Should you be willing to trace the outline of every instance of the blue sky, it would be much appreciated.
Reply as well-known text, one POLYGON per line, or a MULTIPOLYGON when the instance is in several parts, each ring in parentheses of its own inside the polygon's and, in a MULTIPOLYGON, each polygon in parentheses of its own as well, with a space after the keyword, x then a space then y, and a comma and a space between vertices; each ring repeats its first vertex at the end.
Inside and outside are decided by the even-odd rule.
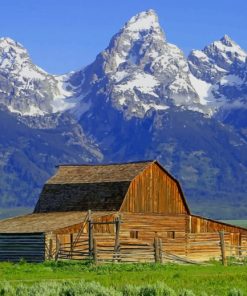
POLYGON ((92 62, 96 55, 107 46, 110 39, 123 25, 130 17, 141 11, 152 8, 157 12, 162 27, 166 34, 168 41, 177 45, 187 54, 192 49, 201 49, 207 44, 220 38, 225 34, 229 35, 247 51, 247 19, 246 15, 247 5, 247 0, 209 0, 205 1, 193 0, 92 0, 1 0, 0 37, 10 37, 23 44, 28 50, 34 62, 48 72, 56 74, 78 69, 92 62))

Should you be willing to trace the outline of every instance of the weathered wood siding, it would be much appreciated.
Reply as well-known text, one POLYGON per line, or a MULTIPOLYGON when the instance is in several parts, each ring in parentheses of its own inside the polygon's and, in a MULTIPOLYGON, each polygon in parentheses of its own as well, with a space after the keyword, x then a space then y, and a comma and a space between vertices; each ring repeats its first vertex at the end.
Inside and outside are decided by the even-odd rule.
POLYGON ((157 213, 173 214, 178 214, 187 213, 188 211, 187 207, 180 188, 177 182, 170 175, 160 168, 159 164, 153 163, 146 168, 146 169, 133 179, 131 183, 125 198, 121 207, 120 211, 127 212, 157 213))
POLYGON ((223 231, 231 233, 240 233, 247 234, 247 229, 246 229, 239 227, 230 225, 216 221, 202 217, 193 215, 190 215, 189 219, 189 223, 187 231, 190 233, 197 233, 214 232, 223 231))
POLYGON ((187 221, 187 215, 181 214, 175 215, 153 214, 126 213, 125 213, 121 213, 120 239, 135 238, 139 240, 144 242, 153 243, 155 237, 161 238, 163 242, 163 248, 168 252, 173 253, 179 255, 185 255, 186 249, 186 232, 185 232, 187 221))
POLYGON ((0 233, 0 261, 6 261, 17 262, 23 259, 29 262, 41 262, 45 260, 45 233, 13 233, 9 234, 5 233, 0 233))
MULTIPOLYGON (((220 237, 218 232, 213 232, 215 233, 194 233, 188 234, 187 239, 187 244, 186 257, 193 260, 200 261, 206 261, 211 259, 215 259, 217 260, 221 259, 220 237)), ((228 232, 224 234, 224 238, 225 244, 231 245, 231 236, 228 232)), ((230 250, 226 248, 226 255, 230 257, 230 250)), ((235 255, 235 253, 233 254, 231 255, 235 255)), ((234 252, 236 252, 235 249, 234 252)))

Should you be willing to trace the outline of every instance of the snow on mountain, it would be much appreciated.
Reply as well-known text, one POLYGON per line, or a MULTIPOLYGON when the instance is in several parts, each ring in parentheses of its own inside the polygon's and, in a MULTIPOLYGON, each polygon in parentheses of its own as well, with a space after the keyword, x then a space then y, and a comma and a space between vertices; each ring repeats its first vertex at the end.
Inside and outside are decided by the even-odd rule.
POLYGON ((51 75, 32 63, 27 51, 21 44, 9 38, 0 38, 0 103, 8 107, 11 112, 17 113, 26 116, 32 116, 43 115, 60 111, 63 111, 74 106, 76 104, 67 99, 73 95, 73 89, 68 87, 68 82, 69 75, 57 76, 51 75))
POLYGON ((190 107, 199 106, 199 98, 192 85, 189 78, 189 69, 188 64, 181 50, 174 45, 167 42, 164 34, 159 24, 158 18, 153 9, 140 13, 130 19, 124 26, 112 39, 109 45, 103 52, 99 54, 94 62, 85 69, 84 76, 85 77, 84 88, 88 90, 97 88, 102 91, 103 87, 107 98, 111 101, 113 107, 123 112, 126 118, 138 117, 142 118, 149 109, 163 110, 168 108, 172 105, 180 106, 183 105, 190 107))
POLYGON ((244 83, 244 70, 247 53, 227 35, 207 46, 202 50, 193 50, 187 60, 179 48, 167 41, 156 14, 152 9, 140 13, 130 19, 123 27, 111 40, 108 47, 98 55, 93 63, 80 71, 62 75, 51 75, 32 63, 27 51, 21 44, 9 38, 0 38, 0 103, 6 106, 12 112, 27 116, 40 116, 69 110, 78 119, 86 112, 94 108, 96 97, 103 94, 106 102, 110 102, 112 107, 123 113, 126 119, 134 117, 143 118, 149 110, 165 110, 174 106, 181 106, 187 109, 201 112, 210 116, 234 100, 240 100, 244 83))
POLYGON ((202 51, 198 50, 193 50, 190 54, 188 58, 189 66, 191 71, 194 76, 207 82, 212 83, 216 83, 222 76, 227 75, 230 70, 233 63, 244 63, 247 57, 247 53, 228 36, 226 35, 218 41, 214 42, 208 46, 205 47, 202 51))
POLYGON ((190 80, 194 88, 197 92, 200 98, 200 102, 206 106, 210 115, 214 114, 223 108, 229 108, 229 104, 233 107, 232 101, 241 99, 241 97, 245 96, 245 92, 240 91, 243 87, 244 81, 240 74, 239 67, 246 67, 247 53, 236 43, 228 36, 226 35, 218 41, 216 41, 205 47, 202 51, 198 50, 193 50, 188 57, 188 61, 191 73, 190 80))

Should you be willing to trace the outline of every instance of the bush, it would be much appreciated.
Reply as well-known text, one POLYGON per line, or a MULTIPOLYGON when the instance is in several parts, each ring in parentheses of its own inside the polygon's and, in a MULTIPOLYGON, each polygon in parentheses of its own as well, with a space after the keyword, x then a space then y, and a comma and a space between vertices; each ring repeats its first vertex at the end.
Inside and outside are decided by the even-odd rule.
POLYGON ((131 285, 127 285, 123 287, 122 291, 122 295, 125 296, 136 296, 140 295, 140 287, 131 285))
POLYGON ((30 295, 29 290, 30 289, 26 286, 22 284, 21 284, 17 286, 15 292, 15 294, 13 295, 20 296, 28 296, 30 295))
POLYGON ((166 285, 167 284, 161 283, 157 283, 155 286, 157 293, 157 295, 162 296, 176 296, 176 295, 175 291, 166 285))
POLYGON ((179 296, 195 296, 195 295, 191 290, 183 289, 179 294, 179 296))
POLYGON ((241 290, 234 288, 233 289, 232 288, 228 294, 228 296, 243 296, 244 295, 241 290))
MULTIPOLYGON (((172 289, 165 284, 161 282, 152 285, 150 284, 140 286, 128 285, 124 286, 120 291, 115 289, 111 287, 105 287, 100 284, 96 282, 86 282, 82 280, 80 281, 54 281, 42 282, 36 283, 30 286, 22 284, 18 285, 15 287, 8 282, 0 282, 0 296, 82 296, 80 295, 87 296, 177 296, 195 296, 195 294, 190 290, 185 289, 181 290, 178 294, 172 289)), ((233 288, 228 292, 227 296, 242 296, 244 295, 239 289, 233 288)), ((207 293, 204 292, 199 294, 201 296, 207 296, 207 293)))
POLYGON ((126 285, 122 290, 122 295, 125 296, 176 296, 176 294, 173 289, 169 288, 168 286, 163 283, 158 283, 154 285, 136 286, 130 285, 126 285))
POLYGON ((0 295, 3 296, 12 296, 16 295, 15 290, 8 282, 4 282, 0 283, 0 295))

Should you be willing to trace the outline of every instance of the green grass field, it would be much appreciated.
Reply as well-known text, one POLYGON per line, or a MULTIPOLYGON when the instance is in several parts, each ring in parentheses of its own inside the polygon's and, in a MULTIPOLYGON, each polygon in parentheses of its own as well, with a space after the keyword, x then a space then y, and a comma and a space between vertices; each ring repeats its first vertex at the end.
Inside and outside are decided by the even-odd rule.
MULTIPOLYGON (((191 296, 188 294, 181 294, 182 289, 189 289, 195 293, 191 295, 220 296, 229 295, 234 296, 247 295, 247 265, 224 267, 217 263, 212 263, 212 265, 204 266, 166 264, 168 265, 148 264, 108 264, 95 266, 90 263, 72 262, 47 262, 40 264, 36 264, 20 263, 16 264, 8 263, 0 263, 0 283, 7 282, 14 286, 22 284, 30 286, 36 285, 41 282, 45 285, 60 283, 64 280, 69 280, 73 282, 83 280, 87 282, 96 282, 107 288, 110 287, 120 291, 127 285, 139 286, 146 285, 153 285, 157 283, 164 283, 175 291, 175 295, 191 296), (244 294, 233 294, 229 292, 234 288, 240 289, 244 294), (201 294, 204 292, 208 294, 201 294)), ((171 295, 169 294, 154 294, 123 294, 126 295, 171 295)), ((0 292, 0 295, 9 295, 0 292)))

